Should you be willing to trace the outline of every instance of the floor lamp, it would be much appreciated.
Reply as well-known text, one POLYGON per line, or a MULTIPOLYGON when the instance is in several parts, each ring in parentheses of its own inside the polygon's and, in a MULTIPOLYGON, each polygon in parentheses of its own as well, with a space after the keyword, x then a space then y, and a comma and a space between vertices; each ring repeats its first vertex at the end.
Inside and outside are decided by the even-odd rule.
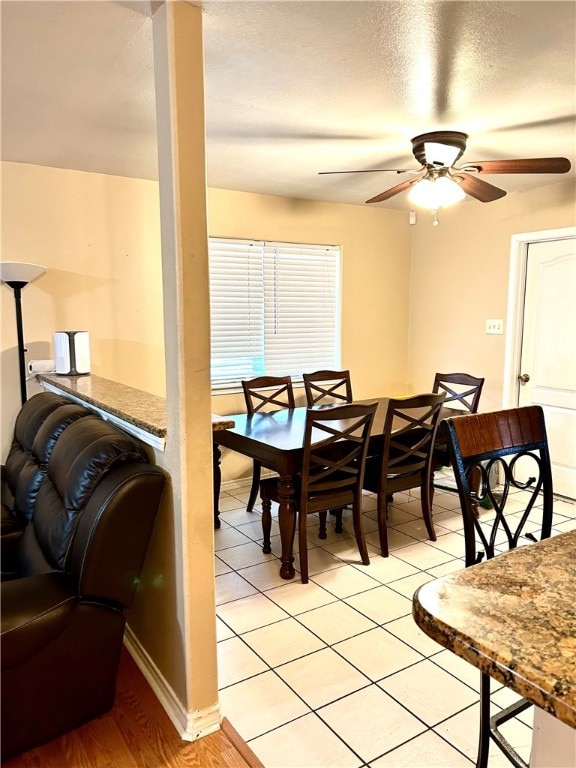
POLYGON ((21 395, 22 405, 27 401, 25 351, 23 329, 21 301, 21 291, 26 285, 46 272, 46 268, 38 264, 15 262, 0 262, 0 281, 13 289, 16 311, 16 318, 21 395))

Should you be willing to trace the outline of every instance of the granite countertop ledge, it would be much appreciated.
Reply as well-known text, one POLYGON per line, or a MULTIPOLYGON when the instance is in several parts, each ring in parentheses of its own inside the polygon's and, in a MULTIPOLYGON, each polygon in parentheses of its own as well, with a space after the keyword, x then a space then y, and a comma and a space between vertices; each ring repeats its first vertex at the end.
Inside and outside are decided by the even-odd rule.
POLYGON ((571 531, 503 554, 483 563, 425 584, 414 594, 413 613, 415 621, 427 635, 459 656, 570 726, 576 727, 576 531, 571 531))
POLYGON ((135 426, 160 438, 166 438, 166 402, 164 398, 94 375, 67 376, 52 374, 41 374, 37 376, 40 382, 44 381, 63 391, 72 395, 135 426))
MULTIPOLYGON (((46 382, 59 390, 83 401, 161 439, 166 439, 167 430, 166 400, 162 397, 107 379, 92 374, 88 375, 69 376, 53 374, 39 374, 37 380, 46 382)), ((216 431, 233 428, 235 424, 234 420, 212 413, 212 430, 216 431)))

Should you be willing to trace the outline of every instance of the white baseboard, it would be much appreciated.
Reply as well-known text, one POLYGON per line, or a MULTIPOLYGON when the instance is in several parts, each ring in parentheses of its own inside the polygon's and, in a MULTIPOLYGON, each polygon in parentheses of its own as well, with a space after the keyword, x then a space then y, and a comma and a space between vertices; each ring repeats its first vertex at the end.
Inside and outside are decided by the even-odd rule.
POLYGON ((221 717, 219 702, 208 708, 191 712, 187 711, 136 636, 127 624, 124 637, 124 644, 133 659, 145 678, 183 740, 194 741, 220 729, 221 717))
POLYGON ((222 480, 221 485, 221 490, 223 491, 230 492, 234 490, 242 492, 242 491, 249 492, 252 481, 240 479, 232 479, 230 480, 222 480))
MULTIPOLYGON (((233 495, 233 491, 249 492, 251 485, 251 478, 241 478, 237 479, 222 480, 220 489, 233 495)), ((261 474, 262 478, 274 476, 276 473, 262 467, 261 474)))

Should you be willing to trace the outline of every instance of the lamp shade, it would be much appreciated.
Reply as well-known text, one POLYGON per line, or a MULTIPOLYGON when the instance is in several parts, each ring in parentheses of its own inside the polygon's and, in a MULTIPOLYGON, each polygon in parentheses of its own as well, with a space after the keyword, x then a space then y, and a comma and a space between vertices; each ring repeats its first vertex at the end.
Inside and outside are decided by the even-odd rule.
POLYGON ((28 284, 46 272, 46 267, 37 264, 18 262, 0 262, 0 280, 4 283, 8 284, 13 283, 17 283, 28 284))
POLYGON ((37 264, 18 262, 0 262, 0 281, 12 289, 14 295, 16 316, 16 320, 21 397, 23 405, 27 398, 25 351, 21 299, 22 290, 26 285, 46 272, 46 267, 37 264))
POLYGON ((464 199, 466 194, 459 184, 445 176, 440 176, 436 178, 424 178, 415 184, 407 197, 414 205, 432 210, 437 210, 454 204, 464 199))

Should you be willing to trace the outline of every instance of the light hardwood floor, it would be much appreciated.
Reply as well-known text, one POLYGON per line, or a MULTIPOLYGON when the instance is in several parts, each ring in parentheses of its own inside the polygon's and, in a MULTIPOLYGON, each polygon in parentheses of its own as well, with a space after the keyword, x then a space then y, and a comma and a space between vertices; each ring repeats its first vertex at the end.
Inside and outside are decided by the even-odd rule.
POLYGON ((121 659, 115 707, 109 713, 62 737, 3 763, 3 768, 265 768, 225 718, 221 730, 194 742, 182 741, 138 668, 125 649, 121 659))

